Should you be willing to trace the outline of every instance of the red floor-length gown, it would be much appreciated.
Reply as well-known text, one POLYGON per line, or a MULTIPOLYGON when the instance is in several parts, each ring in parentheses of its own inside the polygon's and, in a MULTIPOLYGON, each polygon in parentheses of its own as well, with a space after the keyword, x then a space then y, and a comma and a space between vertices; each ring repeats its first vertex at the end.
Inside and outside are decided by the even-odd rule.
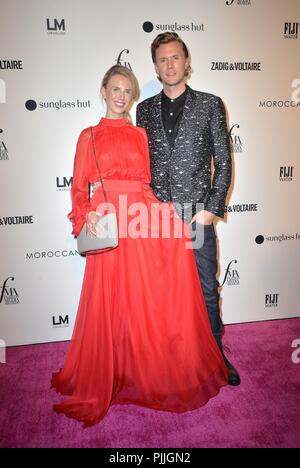
MULTIPOLYGON (((85 426, 95 424, 103 418, 112 404, 136 404, 160 410, 182 412, 194 409, 204 404, 219 392, 220 388, 227 383, 228 371, 212 335, 199 279, 193 249, 186 249, 186 238, 144 236, 120 237, 118 247, 108 252, 87 256, 84 277, 75 326, 63 369, 52 376, 52 385, 59 392, 70 397, 54 406, 54 410, 83 422, 85 426)), ((99 124, 93 128, 97 155, 109 202, 114 204, 119 215, 119 224, 135 222, 136 213, 119 209, 120 197, 127 200, 128 207, 140 201, 151 213, 151 204, 158 203, 149 186, 150 170, 147 138, 144 130, 131 125, 124 119, 112 119, 102 118, 99 124)), ((99 203, 103 201, 103 190, 98 188, 89 201, 88 184, 99 180, 93 153, 90 129, 85 129, 81 134, 77 143, 72 190, 72 211, 69 216, 73 223, 73 235, 78 235, 89 211, 97 209, 99 203)), ((162 217, 154 214, 149 219, 148 231, 162 217)), ((172 226, 175 221, 173 216, 170 221, 172 226)))

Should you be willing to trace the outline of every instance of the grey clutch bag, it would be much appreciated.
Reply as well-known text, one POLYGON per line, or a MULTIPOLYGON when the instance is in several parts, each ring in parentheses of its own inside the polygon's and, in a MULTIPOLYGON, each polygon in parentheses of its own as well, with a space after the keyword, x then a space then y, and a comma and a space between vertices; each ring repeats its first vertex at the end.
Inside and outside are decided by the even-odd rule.
POLYGON ((91 253, 94 251, 98 251, 103 249, 107 250, 118 246, 118 230, 116 214, 114 213, 109 213, 101 217, 96 226, 96 235, 92 236, 88 229, 86 222, 84 225, 80 233, 77 238, 77 252, 83 255, 87 253, 91 253))
MULTIPOLYGON (((110 212, 101 216, 96 226, 96 231, 95 236, 91 234, 86 223, 85 222, 77 239, 77 251, 82 255, 96 253, 102 253, 100 252, 110 250, 118 246, 118 229, 116 213, 110 212)), ((100 171, 96 155, 94 140, 93 130, 91 126, 92 143, 93 145, 93 151, 101 185, 103 190, 105 202, 109 212, 109 206, 106 193, 100 171)))

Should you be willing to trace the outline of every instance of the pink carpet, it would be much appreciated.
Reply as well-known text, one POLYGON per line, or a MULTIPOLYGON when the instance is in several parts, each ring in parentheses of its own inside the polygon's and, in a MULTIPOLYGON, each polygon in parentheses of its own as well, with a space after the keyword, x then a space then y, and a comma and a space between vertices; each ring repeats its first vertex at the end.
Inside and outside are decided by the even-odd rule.
POLYGON ((227 325, 223 342, 228 356, 240 372, 242 382, 239 387, 224 387, 219 394, 200 409, 182 414, 161 412, 134 406, 113 406, 103 421, 92 428, 83 429, 80 424, 52 411, 52 405, 62 398, 49 388, 51 373, 62 365, 67 346, 67 342, 15 347, 8 348, 6 356, 6 364, 0 364, 0 447, 90 447, 113 448, 148 448, 241 447, 263 448, 272 447, 300 447, 300 364, 292 363, 292 342, 300 337, 300 318, 233 325, 227 325))

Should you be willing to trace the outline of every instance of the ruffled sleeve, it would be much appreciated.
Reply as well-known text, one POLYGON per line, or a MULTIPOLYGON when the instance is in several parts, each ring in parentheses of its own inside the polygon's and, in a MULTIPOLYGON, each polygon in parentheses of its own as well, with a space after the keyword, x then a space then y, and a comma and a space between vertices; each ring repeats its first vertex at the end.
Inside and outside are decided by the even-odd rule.
POLYGON ((150 184, 151 178, 150 160, 149 147, 147 134, 144 128, 140 127, 135 127, 139 132, 142 136, 142 141, 143 141, 142 145, 142 149, 144 158, 145 174, 143 181, 150 184))
POLYGON ((78 236, 86 220, 86 216, 89 211, 91 211, 91 206, 89 198, 89 186, 88 169, 89 165, 88 156, 88 148, 90 140, 90 133, 89 129, 85 129, 81 133, 77 142, 76 151, 74 162, 72 187, 71 192, 72 206, 72 210, 68 215, 69 220, 72 222, 73 226, 72 234, 76 237, 78 236))

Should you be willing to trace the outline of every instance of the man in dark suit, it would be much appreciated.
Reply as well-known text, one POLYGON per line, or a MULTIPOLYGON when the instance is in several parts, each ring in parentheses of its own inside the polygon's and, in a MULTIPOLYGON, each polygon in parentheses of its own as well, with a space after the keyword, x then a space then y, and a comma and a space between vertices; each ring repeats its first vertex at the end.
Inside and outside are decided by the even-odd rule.
POLYGON ((231 181, 231 164, 230 147, 224 106, 222 100, 214 95, 193 90, 185 83, 191 72, 189 52, 185 44, 177 34, 167 32, 157 36, 151 46, 152 58, 158 78, 162 83, 163 89, 159 94, 143 101, 137 107, 137 125, 145 128, 149 141, 151 164, 151 187, 157 198, 164 202, 173 201, 176 210, 186 222, 190 222, 194 232, 203 234, 203 244, 200 248, 196 241, 194 247, 195 256, 205 298, 213 334, 222 353, 226 364, 230 371, 228 381, 229 385, 240 385, 240 378, 238 372, 224 355, 221 340, 223 325, 220 317, 218 283, 216 278, 217 268, 216 239, 213 221, 216 216, 223 217, 225 200, 231 181), (212 178, 211 165, 213 160, 214 172, 212 178))

